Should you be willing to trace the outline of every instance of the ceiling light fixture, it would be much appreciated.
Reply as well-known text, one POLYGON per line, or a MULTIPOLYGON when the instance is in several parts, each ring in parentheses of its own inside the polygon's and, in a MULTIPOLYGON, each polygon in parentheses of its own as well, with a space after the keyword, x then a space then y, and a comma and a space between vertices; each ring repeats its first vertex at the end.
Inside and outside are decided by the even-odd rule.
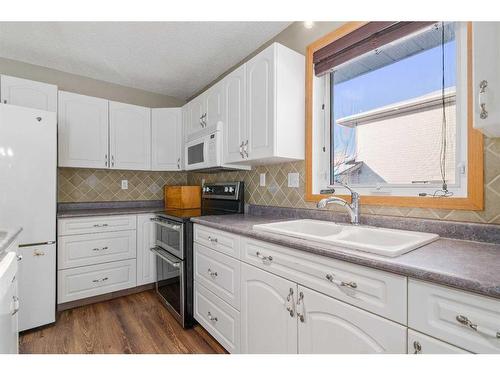
POLYGON ((304 21, 304 27, 307 29, 311 29, 314 25, 314 21, 304 21))

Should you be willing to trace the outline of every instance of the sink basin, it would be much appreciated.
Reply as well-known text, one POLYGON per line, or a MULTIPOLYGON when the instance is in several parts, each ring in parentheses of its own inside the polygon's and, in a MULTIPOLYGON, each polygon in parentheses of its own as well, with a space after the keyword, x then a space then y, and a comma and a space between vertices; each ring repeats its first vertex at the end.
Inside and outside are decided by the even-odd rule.
POLYGON ((345 224, 339 224, 331 222, 305 219, 305 220, 286 221, 267 224, 260 224, 252 226, 254 230, 284 235, 313 241, 372 253, 389 257, 396 257, 436 240, 440 237, 437 234, 363 226, 357 226, 345 224))

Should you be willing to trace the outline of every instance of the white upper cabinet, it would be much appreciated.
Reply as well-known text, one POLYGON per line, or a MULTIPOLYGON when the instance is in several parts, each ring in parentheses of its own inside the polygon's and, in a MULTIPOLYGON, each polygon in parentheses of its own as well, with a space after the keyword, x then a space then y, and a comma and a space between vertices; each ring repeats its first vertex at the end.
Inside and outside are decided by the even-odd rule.
POLYGON ((237 163, 250 165, 265 162, 273 162, 297 160, 304 159, 305 138, 304 95, 304 83, 305 71, 304 56, 278 43, 274 43, 249 61, 241 68, 232 73, 223 79, 226 106, 225 113, 225 143, 224 154, 225 162, 237 163), (244 109, 240 108, 242 100, 244 104, 244 109), (240 76, 244 73, 244 79, 240 76))
POLYGON ((298 334, 298 351, 302 354, 374 354, 378 353, 405 354, 407 347, 407 336, 406 327, 390 321, 327 296, 299 285, 297 298, 298 334))
POLYGON ((231 73, 223 80, 224 110, 223 122, 224 126, 224 162, 229 163, 238 162, 242 160, 244 156, 243 151, 243 140, 247 139, 246 134, 245 101, 245 97, 246 65, 243 65, 231 73))
POLYGON ((146 170, 151 169, 151 109, 144 107, 128 104, 110 101, 109 106, 110 160, 111 168, 115 169, 136 170, 146 170))
POLYGON ((222 129, 222 123, 224 103, 223 94, 223 83, 219 82, 191 101, 188 105, 188 116, 189 118, 187 130, 187 139, 192 140, 197 138, 202 135, 214 131, 219 125, 222 129))
POLYGON ((223 106, 224 108, 223 93, 224 91, 222 82, 219 82, 207 90, 203 95, 202 100, 203 98, 204 114, 204 127, 208 129, 212 130, 216 128, 221 124, 223 116, 223 106))
POLYGON ((55 112, 57 111, 57 86, 50 84, 3 75, 0 78, 1 85, 0 90, 1 103, 8 104, 55 112))
POLYGON ((195 138, 194 135, 204 129, 204 106, 203 97, 199 96, 191 101, 187 104, 187 119, 188 117, 186 132, 186 139, 191 140, 195 138))
POLYGON ((498 62, 500 61, 500 23, 496 22, 473 22, 473 80, 474 114, 474 127, 480 130, 486 135, 490 137, 500 137, 500 67, 498 62))
POLYGON ((296 294, 297 285, 293 282, 256 268, 242 263, 241 268, 241 347, 242 353, 255 354, 297 354, 297 320, 293 312, 294 308, 293 298, 296 294))
POLYGON ((258 159, 272 156, 274 148, 274 128, 275 108, 274 104, 275 94, 275 71, 274 67, 275 63, 275 48, 271 47, 266 49, 247 63, 246 72, 246 89, 247 109, 246 113, 247 133, 247 137, 244 141, 245 152, 248 159, 258 159))
POLYGON ((152 123, 152 170, 157 171, 177 171, 182 169, 183 138, 182 123, 182 108, 153 108, 151 113, 152 123))
POLYGON ((58 134, 59 156, 59 166, 66 167, 108 168, 108 100, 61 91, 59 91, 58 104, 58 134))

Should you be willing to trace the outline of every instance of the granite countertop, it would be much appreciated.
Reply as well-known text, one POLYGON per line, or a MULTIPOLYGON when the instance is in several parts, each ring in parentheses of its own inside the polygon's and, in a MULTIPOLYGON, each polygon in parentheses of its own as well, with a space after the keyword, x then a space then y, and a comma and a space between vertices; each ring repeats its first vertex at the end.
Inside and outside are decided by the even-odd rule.
POLYGON ((0 228, 0 232, 4 232, 5 233, 5 237, 0 237, 0 254, 2 254, 16 238, 22 230, 22 228, 20 227, 15 227, 13 228, 0 228))
POLYGON ((410 252, 394 258, 390 258, 364 252, 326 245, 281 235, 254 231, 252 228, 254 224, 262 224, 279 221, 294 220, 270 215, 257 216, 245 214, 209 216, 191 218, 193 222, 229 232, 316 254, 354 263, 418 279, 452 287, 500 299, 500 244, 480 242, 443 238, 410 252))

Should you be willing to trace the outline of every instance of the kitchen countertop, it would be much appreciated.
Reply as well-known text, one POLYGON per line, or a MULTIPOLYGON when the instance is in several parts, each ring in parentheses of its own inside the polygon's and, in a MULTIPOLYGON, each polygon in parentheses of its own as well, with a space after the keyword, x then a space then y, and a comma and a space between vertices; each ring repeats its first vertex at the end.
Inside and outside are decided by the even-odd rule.
POLYGON ((70 203, 59 203, 58 206, 57 218, 87 217, 92 216, 125 215, 129 214, 132 215, 137 214, 152 213, 164 210, 163 200, 158 200, 154 201, 128 201, 94 202, 70 203))
POLYGON ((281 235, 256 231, 252 229, 253 225, 269 223, 278 221, 295 220, 269 215, 257 216, 245 214, 234 214, 236 215, 206 216, 190 219, 195 223, 221 230, 324 256, 394 273, 421 280, 457 288, 495 298, 500 299, 500 244, 496 244, 444 238, 397 257, 391 258, 340 247, 336 247, 281 235))
POLYGON ((58 218, 68 218, 81 217, 98 216, 119 215, 151 213, 161 211, 164 207, 131 207, 127 208, 101 208, 79 209, 72 209, 60 211, 56 214, 58 218))
POLYGON ((22 230, 22 228, 20 227, 16 227, 12 228, 0 228, 0 231, 6 233, 6 235, 4 238, 0 239, 0 255, 4 252, 15 239, 19 234, 22 230))

